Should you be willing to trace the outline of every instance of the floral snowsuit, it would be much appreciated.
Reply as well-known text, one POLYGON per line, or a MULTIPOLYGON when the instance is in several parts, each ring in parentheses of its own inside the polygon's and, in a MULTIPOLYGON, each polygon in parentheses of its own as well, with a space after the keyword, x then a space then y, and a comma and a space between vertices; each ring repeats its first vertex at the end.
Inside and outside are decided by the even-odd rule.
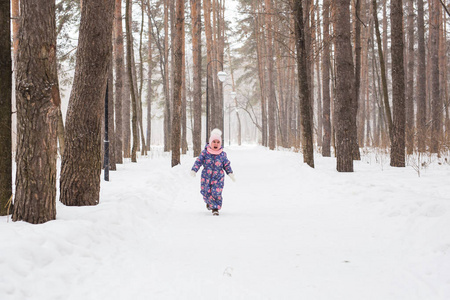
POLYGON ((211 209, 216 210, 214 209, 220 210, 222 206, 222 192, 224 185, 224 169, 227 174, 233 173, 228 159, 226 153, 222 151, 219 155, 210 154, 207 150, 208 144, 201 153, 194 164, 192 168, 193 171, 197 172, 203 164, 203 168, 201 178, 201 190, 200 192, 203 196, 204 201, 209 205, 211 209))

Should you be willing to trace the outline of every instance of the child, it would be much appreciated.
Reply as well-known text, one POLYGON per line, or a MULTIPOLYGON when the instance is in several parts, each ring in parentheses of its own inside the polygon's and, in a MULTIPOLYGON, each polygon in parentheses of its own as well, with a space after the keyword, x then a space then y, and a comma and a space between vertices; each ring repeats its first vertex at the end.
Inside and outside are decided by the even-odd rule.
POLYGON ((221 139, 222 132, 218 129, 212 130, 209 142, 199 156, 193 166, 190 174, 195 177, 196 173, 203 164, 203 168, 201 178, 201 193, 206 204, 207 209, 212 211, 213 215, 218 216, 222 205, 222 192, 224 185, 224 170, 234 182, 235 180, 234 175, 230 165, 228 158, 221 145, 222 140, 221 139))

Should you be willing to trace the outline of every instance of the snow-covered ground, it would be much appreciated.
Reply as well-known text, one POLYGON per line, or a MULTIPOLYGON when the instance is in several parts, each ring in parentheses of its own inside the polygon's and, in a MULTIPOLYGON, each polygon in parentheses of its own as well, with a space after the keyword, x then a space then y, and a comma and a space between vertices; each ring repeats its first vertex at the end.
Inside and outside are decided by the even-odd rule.
POLYGON ((220 217, 214 217, 206 209, 199 191, 199 175, 194 179, 188 175, 195 158, 190 155, 183 156, 182 165, 170 169, 170 156, 155 150, 147 157, 140 158, 137 164, 127 162, 110 175, 111 182, 102 182, 100 205, 93 207, 67 207, 57 202, 57 220, 40 225, 7 221, 7 217, 0 217, 0 299, 257 299, 450 299, 450 164, 439 165, 435 160, 419 174, 411 167, 391 169, 386 156, 370 153, 355 165, 355 173, 338 173, 335 169, 335 159, 316 156, 316 168, 312 169, 302 163, 301 154, 289 151, 270 151, 260 146, 239 146, 225 148, 231 161, 237 181, 233 183, 227 176, 224 192, 224 204, 220 217))

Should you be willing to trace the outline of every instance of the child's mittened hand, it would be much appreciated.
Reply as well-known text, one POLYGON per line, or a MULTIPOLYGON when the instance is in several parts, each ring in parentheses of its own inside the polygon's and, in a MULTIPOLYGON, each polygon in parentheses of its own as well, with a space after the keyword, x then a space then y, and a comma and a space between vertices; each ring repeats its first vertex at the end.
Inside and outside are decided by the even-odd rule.
POLYGON ((227 175, 232 179, 233 182, 237 182, 236 181, 235 177, 233 173, 231 173, 227 175))
POLYGON ((190 174, 192 177, 196 177, 196 172, 192 170, 191 170, 190 174))

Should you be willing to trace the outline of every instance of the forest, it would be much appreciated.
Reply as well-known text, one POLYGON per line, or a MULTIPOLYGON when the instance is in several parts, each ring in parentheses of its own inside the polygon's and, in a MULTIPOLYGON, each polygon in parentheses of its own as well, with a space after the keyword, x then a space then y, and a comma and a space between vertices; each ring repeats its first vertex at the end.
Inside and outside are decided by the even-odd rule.
POLYGON ((450 4, 443 0, 159 0, 10 0, 0 0, 0 215, 12 215, 12 220, 37 224, 56 219, 57 188, 60 202, 67 206, 90 206, 99 204, 101 176, 128 160, 134 163, 160 145, 171 155, 171 167, 179 165, 183 154, 199 155, 213 127, 224 131, 224 144, 257 143, 271 150, 287 148, 302 153, 304 163, 314 169, 316 156, 336 157, 336 172, 354 172, 354 164, 367 149, 389 153, 391 167, 406 167, 410 157, 435 155, 447 164, 450 152, 449 67, 450 36, 449 32, 450 4), (13 183, 13 163, 16 171, 13 183))

